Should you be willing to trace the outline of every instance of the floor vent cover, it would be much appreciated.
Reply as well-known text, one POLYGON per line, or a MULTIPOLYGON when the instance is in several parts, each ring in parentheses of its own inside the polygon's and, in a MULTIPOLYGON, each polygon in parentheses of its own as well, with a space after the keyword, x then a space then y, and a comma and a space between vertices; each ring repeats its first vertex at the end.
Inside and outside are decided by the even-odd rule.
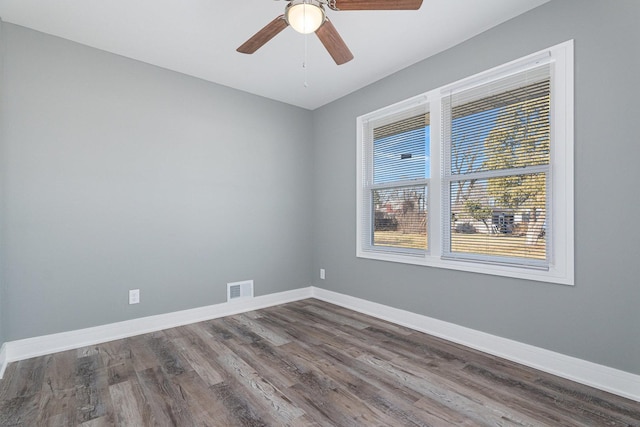
POLYGON ((253 298, 253 280, 249 280, 247 281, 235 282, 227 284, 227 301, 238 300, 236 299, 253 298))

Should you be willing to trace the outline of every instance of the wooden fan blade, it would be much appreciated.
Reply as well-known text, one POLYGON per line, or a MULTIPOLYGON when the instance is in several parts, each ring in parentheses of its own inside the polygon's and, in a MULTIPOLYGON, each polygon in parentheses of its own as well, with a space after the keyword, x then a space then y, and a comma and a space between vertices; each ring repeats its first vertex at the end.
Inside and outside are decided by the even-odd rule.
POLYGON ((417 10, 421 7, 423 0, 335 0, 335 7, 331 7, 335 10, 342 10, 340 11, 349 10, 417 10))
POLYGON ((353 59, 353 55, 331 22, 327 18, 324 23, 318 28, 315 33, 334 60, 337 65, 341 65, 353 59))
POLYGON ((237 52, 248 54, 252 54, 278 34, 288 26, 288 24, 283 15, 281 15, 273 20, 249 39, 237 49, 237 52))

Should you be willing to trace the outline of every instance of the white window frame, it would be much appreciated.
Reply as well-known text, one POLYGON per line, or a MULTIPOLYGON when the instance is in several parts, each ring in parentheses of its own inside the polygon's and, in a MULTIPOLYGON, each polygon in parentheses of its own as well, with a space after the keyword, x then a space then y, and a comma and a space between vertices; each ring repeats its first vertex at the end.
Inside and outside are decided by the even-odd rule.
POLYGON ((573 39, 456 82, 362 116, 357 118, 356 257, 427 266, 568 285, 574 285, 574 100, 573 39), (447 210, 442 206, 442 170, 441 99, 452 92, 469 88, 516 73, 544 61, 551 63, 551 158, 550 162, 551 190, 553 201, 550 215, 552 232, 550 240, 551 253, 548 270, 533 269, 524 267, 498 264, 487 264, 465 260, 442 259, 443 216, 447 210), (412 106, 418 102, 428 102, 430 115, 430 165, 431 175, 428 186, 428 250, 408 253, 391 251, 365 244, 365 233, 371 233, 371 225, 362 220, 368 206, 364 206, 363 199, 367 177, 363 177, 364 169, 364 124, 370 119, 396 113, 412 106))
MULTIPOLYGON (((357 158, 362 159, 364 155, 373 157, 373 152, 365 152, 366 149, 364 141, 365 136, 364 133, 367 126, 367 122, 401 113, 428 105, 428 100, 424 95, 420 95, 401 102, 359 118, 358 137, 363 143, 358 145, 359 153, 357 158)), ((431 180, 427 177, 426 179, 402 181, 394 181, 381 184, 373 184, 373 177, 366 178, 363 161, 358 163, 359 171, 358 173, 361 178, 362 187, 360 187, 358 208, 362 209, 364 204, 364 200, 371 200, 368 195, 371 190, 376 190, 398 188, 406 188, 418 186, 424 186, 427 190, 427 215, 430 215, 431 208, 430 203, 431 180), (366 190, 367 197, 364 199, 366 190)), ((420 257, 426 252, 419 249, 415 249, 395 247, 375 247, 370 241, 366 242, 363 234, 358 234, 361 236, 360 243, 360 247, 364 253, 384 253, 390 256, 399 256, 420 257)), ((373 226, 373 218, 369 215, 360 215, 358 224, 363 227, 361 230, 367 229, 371 230, 373 226)), ((359 210, 360 213, 364 214, 364 210, 359 210)), ((430 239, 427 243, 428 248, 430 244, 430 239)))

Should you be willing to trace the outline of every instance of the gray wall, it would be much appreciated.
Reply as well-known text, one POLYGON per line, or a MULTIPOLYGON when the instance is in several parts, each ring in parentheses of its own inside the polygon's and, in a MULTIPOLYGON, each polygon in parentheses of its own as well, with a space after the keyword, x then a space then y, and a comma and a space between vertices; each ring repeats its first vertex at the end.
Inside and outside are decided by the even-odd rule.
POLYGON ((3 116, 2 175, 5 188, 3 255, 5 266, 2 306, 4 339, 13 340, 224 302, 227 282, 254 278, 256 296, 309 286, 311 266, 311 232, 309 228, 312 149, 309 133, 313 113, 5 23, 2 30, 5 49, 1 104, 3 116), (127 305, 128 289, 141 289, 141 305, 127 305))
POLYGON ((546 4, 455 47, 341 99, 314 112, 315 209, 314 246, 314 285, 407 310, 634 373, 640 375, 640 263, 638 259, 640 240, 639 158, 640 154, 636 125, 640 113, 638 77, 640 73, 638 43, 640 39, 640 3, 636 0, 596 1, 572 0, 553 0, 546 4), (575 38, 575 184, 576 285, 573 287, 355 258, 356 117, 360 115, 564 41, 575 38), (318 268, 326 268, 326 281, 319 280, 318 268))
POLYGON ((3 68, 4 48, 3 26, 4 22, 0 18, 0 346, 5 340, 5 325, 6 323, 4 306, 5 297, 4 274, 4 238, 3 234, 4 224, 4 185, 5 181, 4 172, 4 154, 3 147, 4 135, 3 106, 1 101, 4 97, 3 84, 3 68))

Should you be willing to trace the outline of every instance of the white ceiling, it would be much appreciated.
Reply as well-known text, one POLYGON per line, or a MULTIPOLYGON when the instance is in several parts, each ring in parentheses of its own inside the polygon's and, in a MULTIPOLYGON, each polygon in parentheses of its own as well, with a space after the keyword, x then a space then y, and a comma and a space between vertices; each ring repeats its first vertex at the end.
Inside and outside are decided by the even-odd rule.
POLYGON ((355 56, 351 62, 337 67, 314 34, 303 36, 289 27, 252 55, 239 54, 234 49, 277 16, 283 13, 286 2, 280 0, 0 0, 0 18, 6 21, 137 60, 308 109, 317 108, 423 59, 442 51, 544 3, 549 0, 424 0, 420 11, 326 11, 329 17, 355 56), (306 42, 307 60, 306 74, 303 68, 306 42))

